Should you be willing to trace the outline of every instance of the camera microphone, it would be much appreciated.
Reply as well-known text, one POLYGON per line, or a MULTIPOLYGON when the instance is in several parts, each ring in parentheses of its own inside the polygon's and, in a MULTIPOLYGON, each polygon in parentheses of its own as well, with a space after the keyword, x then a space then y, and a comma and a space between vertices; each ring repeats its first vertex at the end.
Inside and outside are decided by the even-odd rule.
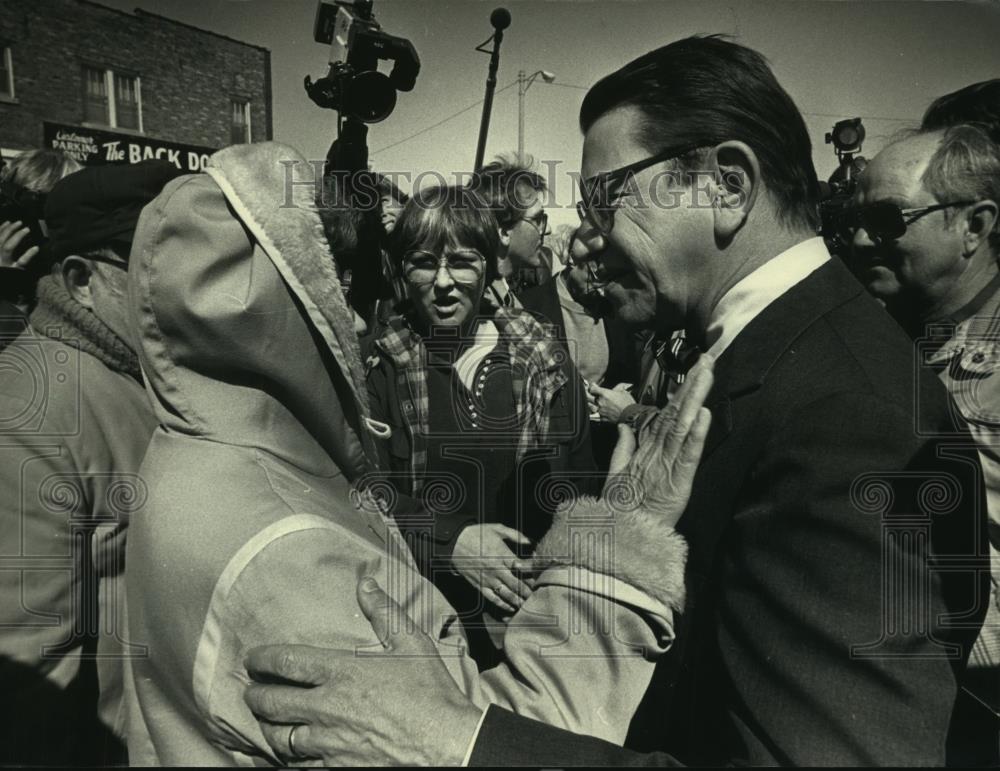
POLYGON ((497 30, 503 30, 509 27, 511 23, 511 13, 506 9, 501 7, 496 9, 491 13, 490 20, 491 25, 497 30))

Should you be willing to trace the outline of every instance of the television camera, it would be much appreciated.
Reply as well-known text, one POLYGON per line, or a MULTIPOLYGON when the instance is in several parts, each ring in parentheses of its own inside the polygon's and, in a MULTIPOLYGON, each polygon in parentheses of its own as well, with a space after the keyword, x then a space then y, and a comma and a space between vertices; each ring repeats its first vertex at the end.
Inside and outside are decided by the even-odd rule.
POLYGON ((852 196, 857 186, 857 178, 867 165, 867 160, 860 154, 866 134, 861 117, 837 121, 825 138, 826 144, 833 144, 839 163, 838 167, 826 182, 820 182, 821 194, 820 206, 821 220, 821 232, 832 254, 846 255, 848 246, 838 234, 837 217, 852 196))
POLYGON ((381 29, 373 14, 373 0, 320 0, 314 27, 314 38, 317 42, 330 45, 329 73, 315 82, 308 75, 305 79, 305 88, 311 99, 321 107, 338 111, 342 116, 368 123, 380 122, 390 115, 396 105, 397 91, 409 92, 413 89, 420 69, 420 61, 416 50, 408 39, 388 34, 381 29), (392 60, 394 64, 389 76, 378 71, 380 60, 392 60))
POLYGON ((330 45, 328 74, 314 82, 309 75, 303 80, 307 94, 321 108, 334 110, 338 113, 336 138, 327 152, 325 175, 338 192, 337 201, 325 201, 327 207, 347 209, 333 214, 350 233, 355 248, 338 250, 336 257, 338 268, 345 280, 350 282, 349 302, 370 326, 378 300, 391 297, 393 277, 382 270, 387 236, 381 224, 377 174, 369 169, 367 140, 368 124, 384 121, 395 108, 398 91, 410 92, 421 69, 418 55, 410 40, 385 33, 373 15, 373 0, 319 0, 313 33, 316 42, 330 45), (394 62, 388 76, 378 70, 381 61, 394 62))

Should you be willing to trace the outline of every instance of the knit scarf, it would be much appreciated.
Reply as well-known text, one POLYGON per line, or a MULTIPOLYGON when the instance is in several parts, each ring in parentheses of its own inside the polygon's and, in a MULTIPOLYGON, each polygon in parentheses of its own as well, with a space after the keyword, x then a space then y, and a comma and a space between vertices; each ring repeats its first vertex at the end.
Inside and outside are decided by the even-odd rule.
POLYGON ((111 370, 129 375, 141 383, 142 379, 138 358, 134 351, 92 312, 74 300, 60 280, 52 276, 44 276, 37 282, 37 305, 30 315, 30 325, 40 334, 76 347, 98 359, 111 370))

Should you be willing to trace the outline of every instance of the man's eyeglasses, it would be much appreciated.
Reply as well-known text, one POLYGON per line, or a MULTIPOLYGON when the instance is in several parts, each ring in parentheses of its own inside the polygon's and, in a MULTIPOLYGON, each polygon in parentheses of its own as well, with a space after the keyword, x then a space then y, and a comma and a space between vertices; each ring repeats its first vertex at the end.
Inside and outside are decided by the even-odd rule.
POLYGON ((469 284, 477 283, 485 272, 486 263, 484 258, 479 252, 472 250, 464 250, 451 252, 442 256, 422 250, 411 250, 404 255, 403 266, 403 274, 407 281, 416 284, 428 284, 433 283, 441 267, 445 268, 455 282, 469 284))
MULTIPOLYGON (((81 256, 91 261, 103 263, 118 268, 127 272, 129 268, 129 263, 127 259, 120 257, 118 249, 107 248, 107 249, 89 252, 81 256)), ((124 253, 128 254, 128 249, 126 248, 124 253)))
POLYGON ((587 277, 587 293, 601 298, 605 298, 605 288, 606 282, 602 280, 597 271, 595 266, 592 261, 586 261, 587 277))
POLYGON ((543 238, 548 232, 548 218, 547 213, 543 211, 540 214, 533 218, 524 217, 522 220, 530 224, 538 231, 540 238, 543 238))
POLYGON ((670 147, 641 161, 610 171, 599 174, 585 180, 580 179, 580 189, 581 199, 577 204, 577 210, 581 220, 589 220, 603 236, 608 236, 613 228, 614 222, 614 213, 623 197, 622 188, 628 178, 653 165, 683 156, 705 145, 701 142, 670 147))
POLYGON ((864 229, 872 241, 877 243, 897 239, 904 235, 909 225, 929 213, 953 207, 969 205, 975 201, 958 201, 917 208, 903 208, 892 202, 879 202, 853 207, 847 207, 839 212, 835 217, 838 235, 848 243, 852 241, 857 230, 864 229))

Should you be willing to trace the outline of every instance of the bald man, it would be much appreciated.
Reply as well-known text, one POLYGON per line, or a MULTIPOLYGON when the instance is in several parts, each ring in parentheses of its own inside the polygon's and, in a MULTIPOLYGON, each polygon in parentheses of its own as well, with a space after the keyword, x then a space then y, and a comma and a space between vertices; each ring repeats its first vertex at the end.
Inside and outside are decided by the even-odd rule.
POLYGON ((951 394, 977 443, 986 484, 993 572, 991 603, 984 627, 974 647, 955 714, 953 744, 969 754, 963 759, 971 765, 996 764, 1000 739, 1000 599, 997 588, 1000 577, 1000 410, 1000 238, 997 219, 1000 202, 1000 149, 981 128, 960 125, 949 129, 923 131, 890 145, 872 159, 861 179, 854 204, 845 214, 845 235, 850 236, 861 280, 917 341, 919 362, 934 369, 951 394))

